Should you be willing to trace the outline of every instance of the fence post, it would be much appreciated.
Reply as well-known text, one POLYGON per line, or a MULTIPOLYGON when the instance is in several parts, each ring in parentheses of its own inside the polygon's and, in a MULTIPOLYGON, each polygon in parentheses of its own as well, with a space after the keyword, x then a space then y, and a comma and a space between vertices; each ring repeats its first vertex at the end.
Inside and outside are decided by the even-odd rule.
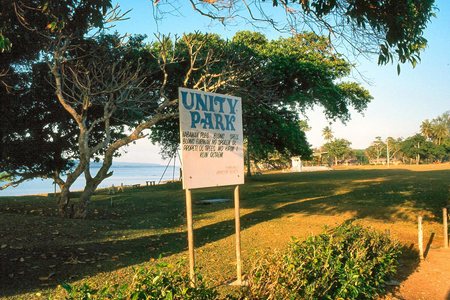
POLYGON ((444 236, 444 248, 448 248, 449 244, 448 237, 448 214, 447 207, 444 207, 443 210, 443 218, 444 236))
POLYGON ((418 242, 419 254, 420 260, 424 260, 423 240, 422 216, 420 214, 418 217, 418 242))

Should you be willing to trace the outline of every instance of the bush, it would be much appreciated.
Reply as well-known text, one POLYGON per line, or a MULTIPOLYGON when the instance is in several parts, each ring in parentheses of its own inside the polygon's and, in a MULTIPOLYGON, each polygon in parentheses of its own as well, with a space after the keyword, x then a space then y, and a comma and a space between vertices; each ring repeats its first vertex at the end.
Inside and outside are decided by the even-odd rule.
POLYGON ((262 258, 257 261, 249 275, 249 286, 243 298, 252 299, 371 299, 375 298, 384 291, 384 284, 396 271, 399 257, 401 253, 399 244, 391 241, 388 236, 347 222, 321 235, 309 237, 306 241, 293 240, 285 253, 279 253, 262 258))
POLYGON ((128 299, 132 300, 151 299, 157 299, 172 300, 181 299, 192 300, 196 299, 200 300, 217 299, 218 295, 216 290, 207 286, 199 274, 196 278, 196 287, 190 287, 190 279, 188 275, 180 272, 180 265, 174 266, 161 263, 155 267, 148 269, 141 269, 137 270, 131 284, 117 285, 108 286, 98 289, 93 288, 86 284, 79 286, 74 286, 67 284, 62 285, 68 294, 66 300, 81 300, 120 299, 128 299))
POLYGON ((294 239, 284 253, 277 253, 259 258, 248 276, 249 285, 239 296, 227 295, 219 295, 216 289, 209 287, 198 274, 196 280, 196 287, 191 287, 189 276, 180 271, 180 265, 172 266, 165 264, 158 264, 155 268, 145 269, 138 269, 130 285, 116 285, 95 289, 86 284, 80 286, 62 285, 68 293, 67 300, 110 299, 162 299, 166 300, 175 299, 196 299, 200 300, 217 299, 359 299, 374 299, 384 291, 384 284, 396 271, 400 254, 400 246, 387 236, 351 223, 347 222, 335 228, 317 236, 312 236, 302 242, 294 239))

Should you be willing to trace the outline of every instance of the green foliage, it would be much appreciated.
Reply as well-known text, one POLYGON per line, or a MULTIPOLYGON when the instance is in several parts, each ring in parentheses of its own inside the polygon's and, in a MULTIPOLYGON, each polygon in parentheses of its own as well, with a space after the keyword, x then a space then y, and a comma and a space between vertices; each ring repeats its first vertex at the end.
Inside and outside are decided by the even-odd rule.
POLYGON ((6 37, 0 32, 0 51, 1 53, 10 51, 12 46, 10 40, 6 37))
POLYGON ((0 128, 0 170, 11 175, 11 180, 18 182, 36 177, 51 178, 70 169, 72 165, 71 161, 78 158, 74 151, 77 140, 77 129, 74 123, 68 119, 68 114, 60 105, 55 97, 55 93, 47 64, 43 61, 48 55, 48 51, 57 34, 62 31, 69 36, 82 37, 94 27, 102 28, 103 14, 112 7, 111 0, 92 0, 80 1, 76 0, 44 1, 25 0, 21 1, 0 0, 0 50, 1 54, 0 67, 1 78, 0 91, 0 115, 2 115, 2 124, 0 128))
POLYGON ((303 242, 294 239, 285 253, 280 253, 259 259, 256 263, 249 276, 249 287, 245 296, 248 299, 374 299, 384 291, 384 284, 396 272, 400 250, 399 244, 390 240, 387 236, 351 223, 347 221, 341 225, 320 235, 310 237, 303 242))
POLYGON ((66 283, 61 286, 67 291, 67 300, 80 300, 121 299, 140 300, 144 299, 179 300, 192 300, 196 299, 200 300, 217 299, 218 295, 217 291, 206 284, 201 276, 197 274, 195 287, 191 287, 189 275, 181 272, 180 264, 174 266, 163 263, 159 263, 154 267, 147 269, 140 269, 136 271, 133 281, 130 285, 108 285, 98 289, 90 287, 87 283, 77 286, 73 286, 66 283))
POLYGON ((431 142, 427 141, 426 140, 422 135, 418 134, 415 135, 407 138, 402 142, 401 149, 402 153, 407 157, 411 159, 417 159, 417 165, 420 161, 420 158, 426 156, 427 152, 427 149, 429 149, 431 145, 431 142))
MULTIPOLYGON (((194 72, 192 79, 213 74, 222 74, 224 84, 215 91, 243 97, 243 119, 244 133, 253 160, 263 160, 275 152, 285 157, 297 155, 307 158, 312 154, 304 132, 299 125, 298 113, 316 105, 323 106, 328 118, 346 121, 350 118, 350 107, 361 113, 372 98, 367 90, 355 83, 345 83, 339 82, 341 78, 350 74, 351 64, 335 53, 327 38, 311 33, 302 33, 289 38, 269 40, 261 33, 246 31, 240 31, 229 41, 222 40, 217 35, 201 34, 189 35, 206 43, 197 58, 201 62, 205 60, 208 53, 213 53, 215 60, 206 70, 199 69, 194 72)), ((171 156, 179 141, 178 120, 167 120, 156 125, 151 135, 152 140, 164 146, 166 156, 171 156)), ((173 71, 169 89, 175 91, 178 86, 192 87, 193 82, 184 83, 182 78, 178 78, 176 74, 183 74, 188 64, 177 64, 173 71)), ((185 46, 182 41, 172 44, 175 52, 185 56, 185 46)), ((161 46, 158 40, 150 48, 158 50, 161 46)))
POLYGON ((427 140, 431 140, 435 144, 440 145, 445 143, 450 137, 450 110, 435 118, 430 121, 425 119, 420 126, 421 133, 427 140))
MULTIPOLYGON (((384 64, 397 61, 401 63, 409 62, 414 67, 420 60, 420 54, 426 47, 427 41, 424 37, 424 31, 437 9, 434 5, 435 0, 392 0, 388 1, 362 0, 355 1, 351 0, 293 0, 289 1, 281 0, 257 0, 249 2, 236 0, 230 3, 223 1, 211 0, 207 1, 191 1, 196 11, 205 16, 218 20, 222 23, 233 22, 241 17, 256 25, 273 26, 278 30, 285 30, 290 32, 298 28, 310 28, 317 32, 329 34, 337 45, 345 48, 354 50, 358 53, 378 53, 378 64, 384 64)), ((162 11, 166 11, 163 6, 159 5, 162 11)))
POLYGON ((352 150, 350 146, 351 142, 345 139, 335 139, 331 141, 326 143, 323 147, 326 152, 327 152, 327 156, 330 158, 334 158, 335 163, 337 166, 338 160, 338 159, 343 160, 348 158, 353 154, 352 150))
POLYGON ((380 163, 377 161, 381 158, 386 158, 386 144, 382 141, 381 137, 376 137, 374 141, 371 144, 366 150, 366 154, 368 158, 372 160, 376 160, 377 163, 380 163))
MULTIPOLYGON (((255 263, 249 275, 249 287, 243 290, 240 299, 374 299, 384 291, 384 284, 396 272, 400 250, 399 244, 390 240, 388 236, 362 227, 351 222, 346 222, 341 225, 317 236, 312 236, 304 241, 294 239, 284 253, 277 253, 267 256, 262 256, 255 263)), ((180 264, 174 266, 161 263, 149 269, 140 269, 136 271, 132 283, 123 285, 110 285, 100 288, 92 288, 86 283, 79 286, 74 286, 67 284, 62 285, 67 292, 66 300, 135 299, 206 299, 219 299, 219 293, 204 282, 201 276, 197 275, 196 280, 196 287, 191 287, 189 276, 181 271, 180 264)), ((222 299, 234 299, 234 295, 221 295, 222 299)))

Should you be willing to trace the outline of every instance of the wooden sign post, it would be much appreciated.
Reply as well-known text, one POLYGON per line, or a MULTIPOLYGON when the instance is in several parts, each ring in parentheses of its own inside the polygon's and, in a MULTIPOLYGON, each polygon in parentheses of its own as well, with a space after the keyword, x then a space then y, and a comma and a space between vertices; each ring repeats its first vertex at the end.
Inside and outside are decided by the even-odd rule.
POLYGON ((242 126, 242 107, 241 98, 237 97, 183 88, 179 88, 179 107, 183 189, 186 191, 186 211, 191 285, 195 286, 195 266, 194 237, 192 215, 192 198, 191 189, 222 186, 235 186, 234 193, 236 236, 236 257, 237 279, 234 284, 242 285, 242 267, 241 262, 239 185, 244 183, 243 133, 242 126))
POLYGON ((186 190, 186 213, 187 223, 188 241, 189 261, 191 286, 195 286, 195 264, 194 243, 193 228, 192 205, 192 197, 191 190, 187 189, 186 190))
POLYGON ((242 285, 242 275, 241 256, 241 252, 240 231, 240 207, 239 190, 239 186, 236 186, 234 190, 234 194, 235 216, 235 229, 236 251, 236 263, 237 279, 235 283, 237 285, 242 285))

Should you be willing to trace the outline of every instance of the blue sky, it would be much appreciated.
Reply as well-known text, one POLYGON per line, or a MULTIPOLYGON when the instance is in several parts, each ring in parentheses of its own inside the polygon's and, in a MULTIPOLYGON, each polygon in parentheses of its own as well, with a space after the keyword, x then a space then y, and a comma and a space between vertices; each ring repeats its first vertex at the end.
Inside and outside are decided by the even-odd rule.
MULTIPOLYGON (((396 137, 407 137, 417 132, 421 123, 424 119, 431 119, 450 109, 450 1, 444 0, 437 0, 436 5, 439 9, 437 17, 432 20, 424 34, 428 41, 428 46, 421 56, 422 61, 414 69, 408 65, 403 65, 400 76, 397 75, 396 65, 377 66, 377 56, 369 59, 359 59, 358 64, 358 70, 368 81, 363 81, 356 72, 354 80, 358 81, 369 90, 374 98, 363 115, 352 113, 352 120, 345 125, 339 122, 330 125, 336 137, 345 138, 351 141, 354 148, 367 148, 377 135, 384 139, 389 136, 396 137)), ((180 7, 177 15, 166 15, 160 22, 155 21, 151 0, 119 0, 122 10, 132 10, 129 14, 130 19, 118 23, 115 29, 122 33, 138 33, 145 34, 151 39, 156 32, 165 33, 180 34, 197 30, 204 32, 215 32, 225 37, 232 37, 236 31, 244 29, 255 29, 242 23, 238 26, 229 26, 225 27, 197 14, 189 7, 180 7)), ((127 153, 118 160, 123 161, 163 163, 158 153, 159 149, 147 140, 142 140, 127 148, 127 153)), ((320 108, 316 107, 306 113, 309 125, 313 128, 307 133, 308 141, 315 147, 319 146, 324 142, 321 134, 322 129, 329 124, 320 108)), ((276 38, 281 34, 269 28, 265 28, 264 33, 270 38, 276 38)))

